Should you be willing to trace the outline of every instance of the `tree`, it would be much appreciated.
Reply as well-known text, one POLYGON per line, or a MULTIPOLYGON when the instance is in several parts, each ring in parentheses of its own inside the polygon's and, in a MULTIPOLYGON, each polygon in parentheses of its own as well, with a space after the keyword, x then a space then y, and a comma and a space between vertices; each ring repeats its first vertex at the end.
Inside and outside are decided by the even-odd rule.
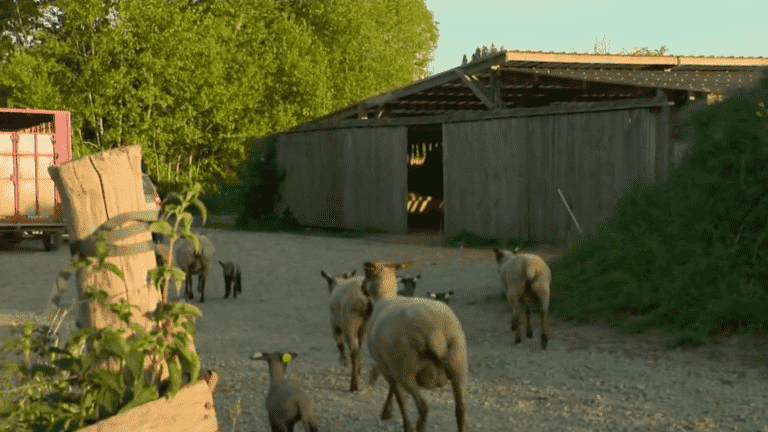
MULTIPOLYGON (((498 50, 493 42, 490 48, 484 45, 482 48, 478 46, 473 56, 472 54, 471 62, 479 61, 480 60, 491 57, 501 52, 506 51, 503 45, 498 50)), ((464 54, 462 61, 462 65, 467 64, 467 58, 464 54)))
POLYGON ((237 168, 245 158, 245 145, 257 137, 301 123, 370 96, 410 83, 416 77, 427 74, 438 36, 433 17, 422 0, 395 2, 298 2, 243 0, 238 2, 143 0, 60 0, 55 3, 64 12, 63 26, 54 32, 38 32, 39 43, 22 53, 17 50, 0 67, 0 104, 10 106, 71 110, 75 157, 125 144, 141 144, 149 172, 170 190, 190 181, 199 181, 215 191, 224 183, 236 182, 237 168))

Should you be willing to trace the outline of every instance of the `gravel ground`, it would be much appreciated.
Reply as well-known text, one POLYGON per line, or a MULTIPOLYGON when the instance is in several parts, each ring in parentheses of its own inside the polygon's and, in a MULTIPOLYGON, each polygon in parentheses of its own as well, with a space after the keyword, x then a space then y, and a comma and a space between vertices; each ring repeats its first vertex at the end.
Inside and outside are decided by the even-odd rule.
MULTIPOLYGON (((238 431, 269 431, 264 403, 269 380, 266 362, 249 360, 253 352, 287 350, 299 353, 288 369, 288 376, 303 383, 318 409, 322 431, 402 431, 402 420, 395 406, 391 420, 378 419, 387 391, 384 379, 371 386, 363 379, 361 392, 349 394, 349 368, 340 366, 329 323, 327 286, 319 270, 334 273, 356 269, 361 274, 364 260, 414 261, 414 265, 401 275, 423 275, 415 293, 455 291, 450 303, 465 329, 468 345, 469 367, 467 414, 467 430, 498 431, 520 430, 533 431, 768 431, 768 347, 744 336, 725 337, 719 345, 687 350, 666 350, 662 344, 668 339, 661 331, 628 336, 602 325, 575 325, 554 319, 548 350, 540 350, 538 316, 533 321, 534 337, 516 346, 509 327, 510 307, 497 299, 500 292, 493 255, 489 250, 456 249, 387 243, 370 240, 208 230, 208 236, 216 247, 209 279, 207 301, 200 305, 204 315, 197 321, 199 351, 204 366, 217 370, 221 378, 214 400, 221 431, 233 430, 226 411, 241 397, 243 414, 238 423, 238 431), (240 298, 223 300, 224 282, 217 260, 238 262, 243 270, 243 293, 240 298)), ((33 311, 44 304, 57 274, 68 258, 66 246, 56 253, 44 252, 41 245, 26 240, 11 251, 0 251, 0 290, 6 311, 33 311)), ((441 389, 423 392, 430 409, 428 431, 456 430, 453 398, 449 385, 441 389)), ((365 344, 362 351, 363 378, 373 363, 365 344)), ((418 418, 414 402, 408 401, 408 413, 413 423, 418 418)), ((72 301, 74 286, 71 282, 63 301, 72 301)))

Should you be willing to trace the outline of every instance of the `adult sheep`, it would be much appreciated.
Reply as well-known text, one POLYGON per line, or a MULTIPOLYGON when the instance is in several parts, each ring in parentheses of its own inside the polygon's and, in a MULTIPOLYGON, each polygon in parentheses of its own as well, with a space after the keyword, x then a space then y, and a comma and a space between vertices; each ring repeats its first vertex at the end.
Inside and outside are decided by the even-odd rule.
POLYGON ((376 363, 372 371, 371 382, 380 372, 391 385, 381 416, 383 420, 391 417, 392 395, 396 398, 402 415, 405 432, 412 432, 412 427, 406 415, 404 389, 413 397, 420 413, 416 429, 420 432, 425 431, 428 408, 425 400, 420 393, 420 388, 431 389, 443 386, 450 380, 453 388, 458 432, 466 432, 464 399, 468 368, 465 336, 460 322, 448 306, 442 302, 423 298, 397 296, 397 281, 395 271, 403 265, 365 262, 364 266, 366 277, 363 283, 363 292, 371 298, 373 306, 368 337, 369 350, 376 363))
POLYGON ((541 343, 542 349, 546 349, 548 342, 550 330, 549 319, 549 310, 551 275, 551 270, 544 260, 533 254, 518 253, 519 247, 512 251, 494 248, 500 279, 508 300, 512 306, 512 312, 511 329, 515 331, 515 344, 521 343, 519 316, 520 302, 525 306, 527 330, 526 328, 526 336, 532 339, 532 332, 530 320, 531 309, 539 304, 541 308, 541 343))
POLYGON ((205 285, 209 269, 210 259, 215 251, 214 246, 206 236, 202 235, 197 235, 199 242, 199 248, 195 250, 194 245, 190 240, 184 237, 177 240, 174 253, 177 265, 185 274, 185 291, 188 299, 193 299, 192 284, 192 275, 198 275, 198 290, 201 294, 200 299, 201 304, 205 299, 205 285))
POLYGON ((370 314, 370 300, 362 293, 361 286, 364 278, 361 276, 353 277, 356 271, 330 276, 321 270, 321 274, 328 284, 330 313, 333 336, 340 353, 340 363, 346 367, 347 363, 345 348, 345 341, 349 347, 352 366, 350 386, 350 392, 358 391, 358 380, 361 368, 360 354, 359 350, 366 335, 367 327, 370 314))

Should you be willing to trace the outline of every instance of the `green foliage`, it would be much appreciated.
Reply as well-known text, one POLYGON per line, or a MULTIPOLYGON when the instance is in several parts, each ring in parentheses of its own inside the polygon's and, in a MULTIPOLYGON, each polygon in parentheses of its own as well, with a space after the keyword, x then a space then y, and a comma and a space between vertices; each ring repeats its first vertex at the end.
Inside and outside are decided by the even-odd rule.
POLYGON ((619 313, 624 317, 623 331, 638 332, 651 327, 668 326, 677 336, 676 344, 699 344, 707 337, 715 336, 726 327, 746 332, 768 329, 768 243, 765 238, 768 218, 768 172, 764 168, 768 162, 768 123, 762 102, 768 99, 768 71, 756 87, 728 94, 724 102, 712 105, 692 104, 681 111, 679 122, 695 141, 690 154, 662 185, 651 185, 635 182, 618 201, 614 212, 592 233, 574 244, 564 259, 553 265, 553 310, 563 317, 584 321, 595 315, 604 316, 619 313))
POLYGON ((251 138, 288 128, 373 95, 405 84, 426 73, 438 37, 436 25, 423 0, 367 2, 341 1, 305 2, 245 0, 234 2, 185 2, 161 0, 60 0, 55 3, 64 13, 62 29, 37 34, 41 43, 25 51, 33 60, 13 58, 22 54, 15 50, 6 63, 0 63, 0 77, 17 77, 0 82, 0 103, 11 106, 72 110, 73 148, 75 157, 117 146, 140 143, 148 167, 160 190, 175 190, 192 181, 201 182, 209 192, 220 192, 222 185, 237 183, 236 174, 251 138))
MULTIPOLYGON (((200 315, 200 309, 183 301, 170 304, 161 303, 153 314, 154 326, 150 331, 132 321, 131 305, 124 299, 110 305, 108 294, 101 286, 93 286, 86 297, 111 310, 133 333, 125 338, 126 330, 110 327, 80 330, 74 334, 62 349, 48 327, 33 329, 31 322, 24 325, 22 337, 8 340, 1 349, 6 353, 14 350, 28 361, 6 360, 1 367, 8 375, 13 397, 0 399, 0 430, 45 430, 72 431, 159 398, 164 395, 174 396, 186 382, 197 382, 200 370, 199 356, 187 347, 197 337, 191 319, 200 315), (162 363, 167 364, 169 379, 161 381, 162 363), (28 360, 35 353, 39 359, 33 364, 28 360)), ((169 197, 178 199, 179 205, 168 204, 165 219, 152 223, 153 230, 171 237, 171 254, 164 267, 151 270, 150 277, 157 287, 167 283, 172 275, 177 281, 178 288, 184 274, 173 266, 172 247, 179 235, 190 238, 197 244, 197 239, 189 230, 191 216, 184 211, 189 204, 202 206, 197 197, 201 190, 200 185, 194 185, 183 195, 174 194, 169 197), (175 226, 171 228, 168 219, 175 215, 175 226)), ((107 271, 124 278, 119 268, 105 260, 113 246, 105 242, 103 232, 97 243, 96 260, 83 258, 75 263, 75 267, 89 267, 97 275, 107 271)))

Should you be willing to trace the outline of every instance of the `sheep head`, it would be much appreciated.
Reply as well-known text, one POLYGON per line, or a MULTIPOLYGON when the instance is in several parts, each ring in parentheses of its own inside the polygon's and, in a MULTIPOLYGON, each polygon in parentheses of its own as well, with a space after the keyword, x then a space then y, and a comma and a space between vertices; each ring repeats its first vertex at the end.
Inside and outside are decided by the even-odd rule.
POLYGON ((328 285, 329 295, 333 291, 339 279, 348 279, 354 276, 357 270, 353 270, 349 272, 337 274, 330 276, 325 272, 321 270, 321 276, 327 281, 328 285))
POLYGON ((374 300, 377 300, 386 297, 392 297, 397 296, 397 278, 396 271, 408 267, 411 263, 404 263, 394 264, 386 262, 366 262, 363 266, 366 276, 362 286, 364 294, 374 300))

